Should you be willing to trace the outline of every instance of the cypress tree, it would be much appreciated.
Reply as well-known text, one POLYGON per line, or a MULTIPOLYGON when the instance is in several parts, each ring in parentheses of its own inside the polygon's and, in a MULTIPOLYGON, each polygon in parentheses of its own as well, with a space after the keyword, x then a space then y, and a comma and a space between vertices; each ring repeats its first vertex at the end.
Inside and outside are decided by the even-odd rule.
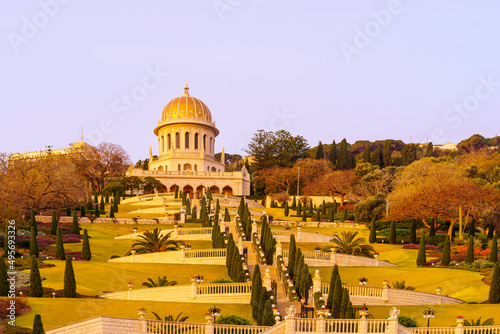
POLYGON ((329 155, 330 160, 334 166, 337 164, 337 151, 336 144, 335 140, 333 140, 330 151, 330 157, 329 155))
POLYGON ((290 235, 289 251, 288 264, 288 268, 290 279, 293 279, 294 275, 294 269, 296 253, 296 243, 294 234, 290 235))
POLYGON ((8 296, 9 290, 9 285, 7 280, 8 278, 7 272, 7 268, 5 262, 5 255, 1 255, 0 258, 0 296, 8 296))
POLYGON ((105 209, 105 206, 104 199, 101 195, 100 205, 99 209, 102 211, 106 210, 105 209))
POLYGON ((76 298, 76 284, 73 267, 72 264, 72 260, 71 256, 68 256, 66 260, 64 276, 64 294, 63 292, 64 297, 69 298, 76 298))
POLYGON ((229 212, 227 207, 225 208, 224 217, 224 222, 229 222, 231 221, 229 212))
POLYGON ((306 222, 307 220, 306 212, 305 208, 302 212, 302 221, 306 222))
POLYGON ((33 208, 31 211, 30 224, 30 226, 35 228, 35 235, 37 235, 38 234, 36 218, 35 217, 35 212, 33 208))
POLYGON ((426 153, 425 156, 428 157, 433 157, 433 143, 431 142, 429 142, 426 149, 426 153))
POLYGON ((346 170, 348 169, 350 164, 349 160, 349 156, 347 148, 347 142, 345 138, 341 141, 337 159, 337 163, 336 165, 338 170, 346 170))
POLYGON ((30 245, 30 256, 40 257, 39 256, 39 249, 37 241, 37 235, 36 237, 35 227, 32 226, 31 228, 30 245))
POLYGON ((375 243, 376 241, 376 228, 375 217, 374 217, 371 222, 370 227, 369 242, 371 243, 375 243))
POLYGON ((30 282, 30 297, 43 297, 43 291, 42 282, 39 270, 39 266, 37 258, 35 256, 31 256, 30 282))
POLYGON ((175 187, 174 198, 177 199, 179 198, 179 190, 177 186, 175 187))
POLYGON ((362 154, 361 158, 364 163, 370 163, 371 161, 371 154, 370 149, 367 145, 364 150, 362 154))
POLYGON ((389 140, 385 140, 382 152, 382 157, 383 167, 386 167, 391 166, 392 163, 391 158, 391 144, 389 140))
POLYGON ((289 215, 289 209, 288 202, 285 202, 284 213, 284 214, 287 218, 289 215))
POLYGON ((254 319, 257 319, 260 299, 260 295, 262 291, 262 281, 259 264, 258 266, 258 263, 255 267, 252 279, 252 288, 251 301, 250 303, 252 307, 252 315, 254 319))
POLYGON ((109 194, 110 193, 106 192, 104 194, 105 199, 105 203, 108 204, 109 204, 109 200, 110 202, 109 198, 109 194))
POLYGON ((57 228, 56 245, 55 256, 57 259, 64 260, 66 260, 64 247, 62 239, 62 235, 60 227, 57 228))
POLYGON ((93 203, 98 203, 98 199, 97 192, 94 192, 94 198, 93 203))
POLYGON ((90 247, 88 234, 87 229, 84 229, 82 245, 82 259, 89 261, 90 261, 92 256, 91 253, 90 247))
POLYGON ((80 233, 80 231, 78 223, 78 219, 76 213, 77 212, 73 212, 72 221, 72 225, 71 234, 75 234, 79 235, 80 233))
POLYGON ((318 146, 316 153, 316 159, 319 160, 324 158, 323 145, 321 141, 319 141, 318 146))
POLYGON ((489 294, 488 303, 492 304, 496 304, 500 303, 500 266, 498 262, 497 262, 494 267, 491 280, 489 294))
POLYGON ((257 325, 262 325, 262 321, 265 305, 267 301, 268 299, 269 301, 269 292, 265 289, 267 288, 262 288, 260 295, 259 304, 259 308, 257 316, 257 325))
POLYGON ((113 206, 115 214, 118 212, 118 207, 119 201, 117 196, 117 199, 113 201, 113 206))
POLYGON ((197 220, 197 210, 195 205, 192 209, 192 219, 193 221, 197 220))
POLYGON ((467 251, 465 259, 465 263, 468 264, 473 263, 474 261, 474 237, 471 235, 470 234, 468 242, 467 251))
POLYGON ((390 233, 389 240, 390 244, 396 244, 396 234, 395 221, 391 221, 390 229, 390 233))
POLYGON ((333 208, 330 210, 329 219, 329 221, 332 222, 336 221, 335 220, 335 214, 333 208))
POLYGON ((492 239, 494 235, 495 229, 495 227, 491 222, 488 227, 488 231, 487 236, 488 239, 492 239))
POLYGON ((344 209, 342 219, 343 222, 347 220, 348 220, 348 213, 347 209, 344 209))
POLYGON ((469 231, 469 235, 471 236, 475 236, 475 221, 476 220, 472 219, 470 224, 469 231))
POLYGON ((333 296, 332 309, 332 317, 335 319, 339 319, 340 317, 341 306, 343 291, 341 280, 340 276, 337 276, 335 283, 333 296))
POLYGON ((311 215, 311 217, 314 213, 314 209, 312 201, 312 200, 311 198, 309 205, 309 215, 311 215))
POLYGON ((434 219, 431 219, 429 234, 429 237, 434 237, 435 235, 435 223, 437 219, 437 217, 434 217, 434 219))
POLYGON ((275 301, 270 299, 266 301, 264 308, 263 316, 262 317, 262 321, 261 325, 264 326, 271 326, 275 325, 275 321, 273 313, 272 305, 274 302, 275 301))
POLYGON ((80 212, 80 217, 84 217, 86 216, 85 207, 82 205, 80 212))
POLYGON ((110 216, 108 217, 112 218, 115 218, 114 209, 113 204, 110 209, 110 216))
POLYGON ((343 288, 342 291, 342 297, 340 307, 340 319, 346 319, 347 317, 349 299, 349 293, 347 288, 343 288))
POLYGON ((496 263, 498 262, 498 258, 497 241, 497 237, 498 236, 494 235, 491 242, 490 253, 488 261, 491 262, 496 263))
POLYGON ((441 260, 441 266, 447 266, 449 265, 451 260, 450 256, 451 252, 451 245, 450 236, 448 235, 447 234, 443 250, 443 252, 441 260))
POLYGON ((57 218, 55 210, 52 211, 51 229, 51 235, 56 235, 57 231, 57 218))
POLYGON ((99 205, 97 203, 95 206, 95 214, 94 212, 95 217, 100 217, 99 209, 99 205))
POLYGON ((353 306, 351 301, 349 301, 348 304, 346 315, 345 319, 355 319, 355 314, 353 306))
POLYGON ((325 200, 323 200, 321 208, 321 213, 322 215, 326 215, 326 205, 325 200))
POLYGON ((419 250, 418 248, 418 253, 416 261, 417 266, 425 266, 426 260, 426 247, 425 234, 422 234, 420 241, 419 250))
POLYGON ((316 213, 316 221, 319 222, 320 222, 320 210, 318 209, 316 213))
POLYGON ((414 220, 412 218, 411 225, 409 238, 409 242, 412 244, 416 244, 417 240, 416 233, 416 224, 414 220))
POLYGON ((86 202, 87 208, 87 210, 91 211, 93 208, 92 200, 91 197, 87 203, 86 202))
POLYGON ((302 213, 302 204, 300 200, 298 201, 297 210, 297 214, 299 217, 302 213))
POLYGON ((337 277, 340 277, 338 267, 339 266, 335 264, 332 270, 332 272, 330 282, 329 291, 326 302, 327 308, 332 309, 334 295, 335 283, 337 279, 337 277))
POLYGON ((293 196, 292 204, 291 207, 293 210, 297 210, 297 207, 296 196, 293 196))
POLYGON ((45 332, 43 326, 43 325, 40 314, 36 314, 34 318, 32 334, 44 334, 45 332))

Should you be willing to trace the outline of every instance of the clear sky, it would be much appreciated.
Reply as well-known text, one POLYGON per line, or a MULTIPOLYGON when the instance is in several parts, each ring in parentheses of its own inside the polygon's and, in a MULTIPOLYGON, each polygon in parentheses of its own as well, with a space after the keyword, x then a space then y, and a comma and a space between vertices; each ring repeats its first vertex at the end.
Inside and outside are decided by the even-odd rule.
POLYGON ((106 141, 121 144, 130 154, 133 161, 147 157, 150 144, 157 154, 157 137, 152 133, 163 108, 173 98, 181 95, 187 79, 191 94, 207 103, 221 133, 217 139, 216 150, 244 154, 241 150, 258 129, 276 130, 282 128, 304 136, 313 147, 320 140, 327 144, 345 137, 351 143, 357 140, 400 139, 406 142, 425 142, 428 138, 436 144, 459 141, 476 133, 492 138, 497 132, 500 119, 500 1, 424 0, 326 0, 322 1, 266 0, 93 1, 49 0, 31 1, 5 0, 0 2, 0 90, 3 116, 0 134, 0 152, 38 151, 48 145, 58 149, 80 140, 82 127, 88 143, 106 141))

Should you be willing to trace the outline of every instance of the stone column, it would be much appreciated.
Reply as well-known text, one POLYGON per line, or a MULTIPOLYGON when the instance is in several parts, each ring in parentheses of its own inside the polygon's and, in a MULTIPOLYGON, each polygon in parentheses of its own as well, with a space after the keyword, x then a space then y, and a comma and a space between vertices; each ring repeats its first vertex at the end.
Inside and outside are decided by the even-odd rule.
POLYGON ((436 292, 438 296, 438 304, 442 304, 442 294, 441 296, 442 289, 443 288, 440 287, 436 288, 436 292))
POLYGON ((320 292, 321 292, 321 287, 322 281, 319 270, 317 269, 316 268, 315 274, 313 280, 313 293, 320 292))
POLYGON ((299 227, 301 226, 297 227, 297 241, 300 241, 302 236, 301 235, 301 227, 299 227))
POLYGON ((271 279, 270 270, 268 267, 265 272, 265 274, 263 280, 263 284, 265 288, 269 291, 272 289, 271 284, 271 279))
POLYGON ((180 253, 181 255, 181 262, 184 262, 185 258, 185 245, 184 247, 182 244, 180 253))
POLYGON ((465 319, 461 317, 457 317, 456 321, 457 325, 455 329, 455 334, 464 334, 464 330, 463 325, 465 319))
POLYGON ((379 266, 379 258, 378 260, 379 255, 380 254, 376 253, 375 252, 374 257, 376 261, 376 265, 374 266, 379 266))
POLYGON ((138 312, 138 313, 140 316, 139 320, 140 322, 141 334, 147 334, 147 327, 146 320, 144 316, 146 314, 146 310, 142 309, 141 308, 138 312))
POLYGON ((333 247, 331 247, 331 256, 330 260, 332 264, 333 265, 337 264, 336 253, 336 249, 333 247))
POLYGON ((390 312, 389 323, 389 329, 388 334, 397 334, 398 332, 398 317, 400 313, 400 310, 396 309, 396 307, 393 307, 390 312))
POLYGON ((206 319, 207 319, 207 323, 205 325, 205 334, 214 334, 214 327, 213 320, 213 316, 207 316, 206 319))
POLYGON ((251 226, 252 230, 251 231, 253 236, 254 233, 258 233, 257 223, 254 221, 251 226))
POLYGON ((279 237, 277 238, 276 251, 276 256, 281 255, 282 255, 282 245, 279 237))
POLYGON ((173 238, 177 238, 178 236, 178 226, 176 225, 174 225, 174 229, 172 235, 173 238))
POLYGON ((191 299, 196 299, 197 295, 197 287, 196 282, 193 281, 191 287, 191 299))
POLYGON ((383 283, 382 298, 385 304, 386 303, 389 301, 389 281, 385 280, 383 283))
POLYGON ((324 334, 325 332, 325 326, 326 322, 324 316, 322 315, 321 314, 317 320, 317 326, 316 333, 319 334, 324 334))
POLYGON ((367 317, 369 313, 368 310, 364 309, 366 310, 361 309, 359 312, 360 318, 361 316, 359 323, 358 334, 367 334, 368 329, 367 322, 367 317))
POLYGON ((296 330, 296 322, 295 315, 296 311, 295 306, 293 306, 293 305, 286 309, 287 313, 287 315, 285 318, 285 334, 295 334, 296 330))
POLYGON ((180 221, 181 223, 185 223, 186 221, 186 213, 184 207, 181 207, 180 212, 180 221))

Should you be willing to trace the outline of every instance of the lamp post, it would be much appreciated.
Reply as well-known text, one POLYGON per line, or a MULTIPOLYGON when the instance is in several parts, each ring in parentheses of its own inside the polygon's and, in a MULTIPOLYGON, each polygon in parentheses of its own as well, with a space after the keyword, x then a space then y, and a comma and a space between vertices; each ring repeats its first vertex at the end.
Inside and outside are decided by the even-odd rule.
POLYGON ((213 308, 211 308, 207 311, 213 316, 214 320, 214 324, 216 321, 216 317, 221 315, 220 314, 221 309, 216 307, 214 304, 213 308))
MULTIPOLYGON (((432 310, 430 307, 428 310, 424 310, 423 315, 423 317, 427 319, 427 328, 429 328, 430 323, 430 319, 433 318, 434 318, 435 312, 435 310, 432 310)), ((428 334, 428 329, 427 332, 428 334)))
POLYGON ((368 285, 367 284, 368 279, 363 276, 363 277, 359 279, 359 284, 362 286, 368 285))

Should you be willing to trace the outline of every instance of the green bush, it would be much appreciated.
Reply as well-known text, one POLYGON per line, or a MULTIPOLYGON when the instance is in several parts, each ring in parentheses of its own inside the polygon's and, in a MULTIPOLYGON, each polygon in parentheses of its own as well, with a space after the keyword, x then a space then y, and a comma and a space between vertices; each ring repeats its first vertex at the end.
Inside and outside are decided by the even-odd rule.
POLYGON ((405 316, 398 316, 398 323, 403 326, 408 327, 417 327, 417 323, 416 318, 412 318, 405 316))
POLYGON ((448 234, 439 234, 439 233, 435 235, 431 237, 432 236, 427 236, 426 239, 426 243, 429 245, 434 245, 439 247, 440 244, 445 242, 446 240, 446 235, 448 234))
POLYGON ((249 320, 240 316, 230 314, 232 315, 223 315, 219 316, 215 322, 217 324, 223 324, 242 325, 250 325, 251 323, 249 320))
MULTIPOLYGON (((400 229, 396 228, 396 236, 409 236, 410 232, 410 230, 408 229, 400 229)), ((390 234, 390 228, 382 230, 376 233, 378 234, 376 235, 381 236, 388 237, 390 234)))

